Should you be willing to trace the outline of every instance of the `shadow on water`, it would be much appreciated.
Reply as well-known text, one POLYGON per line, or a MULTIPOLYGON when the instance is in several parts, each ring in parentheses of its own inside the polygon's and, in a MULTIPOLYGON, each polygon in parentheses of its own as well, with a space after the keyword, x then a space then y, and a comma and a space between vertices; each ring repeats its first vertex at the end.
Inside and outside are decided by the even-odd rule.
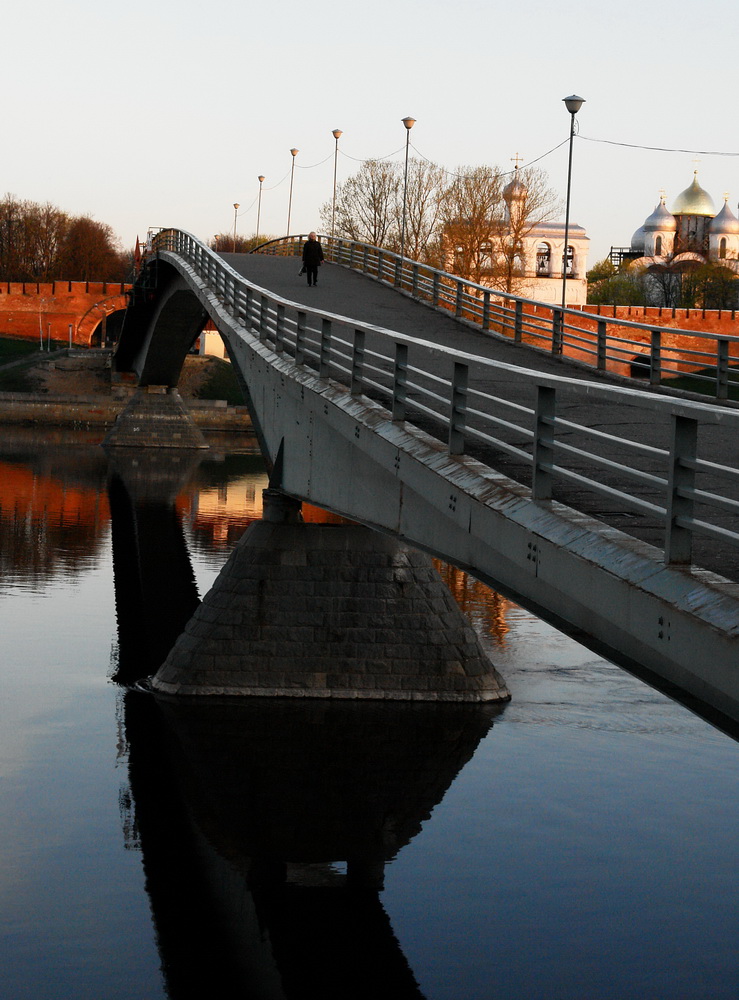
MULTIPOLYGON (((128 845, 140 849, 168 994, 174 1000, 208 994, 265 998, 422 997, 380 900, 385 865, 413 839, 489 729, 499 708, 477 705, 303 701, 290 699, 161 699, 130 690, 122 694, 130 792, 121 799, 128 845)), ((119 651, 115 680, 128 685, 157 668, 198 603, 193 572, 174 502, 179 490, 192 477, 199 458, 167 460, 118 449, 111 459, 109 479, 119 651)))

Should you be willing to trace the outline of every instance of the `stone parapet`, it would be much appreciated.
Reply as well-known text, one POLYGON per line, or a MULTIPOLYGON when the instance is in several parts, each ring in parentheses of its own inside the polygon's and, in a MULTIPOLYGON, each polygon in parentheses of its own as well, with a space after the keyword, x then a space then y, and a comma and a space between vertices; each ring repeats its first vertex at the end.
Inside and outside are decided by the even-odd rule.
POLYGON ((356 525, 327 525, 260 521, 248 529, 151 684, 155 691, 168 694, 448 701, 501 701, 509 697, 505 684, 490 663, 472 627, 467 622, 428 557, 368 528, 356 525))

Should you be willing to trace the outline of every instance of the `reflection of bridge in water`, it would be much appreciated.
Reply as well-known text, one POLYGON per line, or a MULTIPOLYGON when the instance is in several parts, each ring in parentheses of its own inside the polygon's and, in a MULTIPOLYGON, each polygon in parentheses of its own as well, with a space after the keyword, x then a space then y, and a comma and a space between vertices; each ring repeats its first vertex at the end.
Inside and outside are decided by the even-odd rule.
MULTIPOLYGON (((238 263, 246 279, 189 235, 167 230, 140 280, 139 304, 131 313, 115 360, 119 369, 136 371, 142 386, 175 386, 183 358, 207 316, 215 322, 243 379, 273 485, 285 492, 393 534, 470 572, 612 659, 658 682, 671 684, 732 717, 739 715, 736 653, 739 565, 735 525, 739 484, 736 410, 674 395, 642 392, 563 368, 558 357, 552 370, 537 354, 536 371, 498 358, 520 348, 480 335, 386 287, 345 269, 329 269, 309 305, 296 287, 292 261, 249 255, 238 263)), ((417 276, 396 267, 389 277, 418 297, 417 276)), ((726 386, 727 347, 716 345, 717 386, 726 386)), ((660 374, 659 337, 653 338, 653 374, 660 374)), ((555 346, 564 318, 555 316, 555 346)), ((455 310, 462 317, 470 295, 455 310)))
MULTIPOLYGON (((418 998, 422 995, 379 898, 385 866, 413 839, 490 728, 498 709, 481 705, 400 704, 279 699, 156 699, 128 690, 123 696, 123 739, 128 761, 128 788, 120 800, 128 846, 141 850, 164 975, 172 1000, 228 988, 236 994, 278 1000, 309 995, 418 998)), ((128 684, 155 667, 190 615, 197 596, 175 500, 194 468, 181 455, 117 450, 111 466, 110 488, 118 634, 117 681, 128 684)))

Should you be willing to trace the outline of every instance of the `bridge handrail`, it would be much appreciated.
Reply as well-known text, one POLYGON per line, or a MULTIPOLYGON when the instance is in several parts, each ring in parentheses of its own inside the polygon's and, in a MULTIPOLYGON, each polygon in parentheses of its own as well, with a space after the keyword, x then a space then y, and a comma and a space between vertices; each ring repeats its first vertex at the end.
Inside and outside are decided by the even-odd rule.
POLYGON ((432 422, 431 430, 451 455, 462 455, 473 441, 495 449, 528 467, 532 499, 551 500, 554 478, 567 479, 599 495, 660 519, 664 533, 664 552, 666 563, 691 563, 693 533, 700 533, 739 547, 739 532, 705 520, 707 507, 739 516, 739 502, 715 485, 716 477, 739 484, 739 468, 699 459, 697 451, 698 424, 722 425, 739 430, 739 410, 616 385, 598 384, 565 376, 550 375, 478 356, 289 301, 246 280, 197 238, 181 230, 168 230, 158 236, 155 245, 158 255, 172 253, 183 259, 233 316, 279 356, 290 355, 297 364, 313 369, 319 376, 343 385, 353 395, 368 395, 385 405, 395 421, 403 421, 412 413, 432 422), (557 416, 557 395, 574 389, 594 399, 617 398, 625 404, 637 404, 671 423, 669 447, 653 447, 557 416), (535 399, 532 406, 471 386, 470 371, 508 372, 529 386, 535 399), (658 504, 595 479, 585 471, 593 465, 664 494, 658 504), (426 351, 448 360, 452 373, 446 378, 409 361, 411 350, 416 358, 426 351), (601 441, 616 442, 628 455, 621 463, 603 458, 597 447, 601 441), (595 448, 556 439, 558 430, 595 440, 595 448), (585 469, 568 468, 563 463, 568 457, 581 460, 585 469), (711 490, 698 488, 700 476, 711 476, 711 490), (375 349, 368 339, 388 344, 390 352, 375 349), (700 505, 704 516, 694 514, 695 505, 700 505), (661 476, 655 468, 657 461, 663 465, 661 476), (531 450, 520 446, 521 437, 531 450))
MULTIPOLYGON (((659 385, 672 378, 688 377, 703 391, 719 400, 727 400, 731 386, 739 389, 739 335, 721 334, 640 322, 537 301, 476 283, 425 264, 405 258, 392 251, 344 238, 320 236, 327 260, 363 272, 437 308, 453 312, 456 317, 486 332, 491 332, 559 355, 566 354, 601 371, 616 370, 620 366, 639 367, 651 385, 659 385), (670 347, 665 341, 670 337, 686 338, 689 344, 670 347), (619 333, 620 328, 644 339, 631 339, 619 333)), ((285 256, 299 256, 307 233, 270 240, 251 252, 285 256)))

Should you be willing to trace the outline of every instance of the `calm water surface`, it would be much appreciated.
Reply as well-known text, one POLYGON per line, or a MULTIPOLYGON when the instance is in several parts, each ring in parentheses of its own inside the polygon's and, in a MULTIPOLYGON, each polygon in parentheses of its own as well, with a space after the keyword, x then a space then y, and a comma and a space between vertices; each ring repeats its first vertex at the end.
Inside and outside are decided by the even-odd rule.
POLYGON ((60 436, 51 448, 19 432, 0 447, 0 994, 5 1000, 67 998, 294 997, 563 998, 737 998, 739 978, 737 742, 456 570, 440 567, 511 689, 512 701, 500 711, 400 711, 379 706, 318 706, 259 704, 208 709, 163 705, 127 689, 124 682, 148 673, 259 508, 266 478, 257 457, 236 453, 176 469, 109 468, 103 454, 82 437, 60 436), (356 869, 363 888, 345 888, 356 869))

